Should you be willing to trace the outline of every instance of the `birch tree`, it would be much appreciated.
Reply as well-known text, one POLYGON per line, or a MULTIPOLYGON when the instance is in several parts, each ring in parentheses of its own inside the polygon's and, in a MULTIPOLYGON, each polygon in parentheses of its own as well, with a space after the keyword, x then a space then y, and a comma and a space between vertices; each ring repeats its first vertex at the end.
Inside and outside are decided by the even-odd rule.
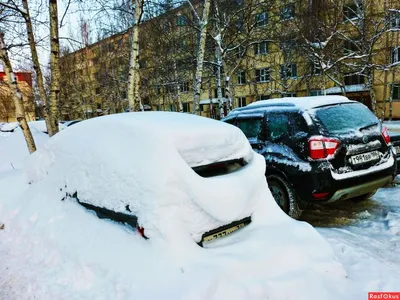
POLYGON ((54 134, 54 130, 51 115, 49 112, 49 108, 48 99, 45 89, 42 71, 39 61, 33 29, 29 8, 28 1, 26 0, 22 0, 24 10, 20 11, 25 21, 28 39, 32 58, 33 65, 36 75, 36 81, 40 97, 43 103, 43 110, 46 126, 50 136, 54 134))
POLYGON ((197 14, 196 16, 199 21, 200 26, 200 30, 198 46, 196 69, 194 87, 193 114, 199 114, 200 103, 201 89, 203 73, 203 68, 206 45, 207 29, 208 25, 211 0, 204 0, 203 11, 201 19, 197 14))
POLYGON ((30 153, 36 152, 36 146, 31 132, 26 119, 23 98, 22 94, 18 87, 16 78, 8 55, 6 46, 4 40, 4 34, 0 31, 0 61, 2 62, 5 73, 6 73, 8 86, 11 91, 13 100, 15 105, 15 110, 16 118, 22 131, 24 135, 27 146, 30 153))
MULTIPOLYGON (((40 98, 43 104, 43 109, 46 126, 50 136, 54 135, 57 131, 58 125, 57 121, 55 124, 56 126, 55 128, 50 111, 50 104, 48 95, 46 91, 42 69, 39 62, 37 47, 37 43, 35 39, 30 9, 27 0, 22 0, 22 8, 14 1, 5 1, 0 3, 0 7, 16 13, 13 20, 7 20, 7 22, 16 22, 20 16, 22 17, 24 25, 26 29, 27 37, 31 54, 31 58, 36 75, 36 83, 39 93, 40 98)), ((58 22, 57 27, 58 29, 58 22)))
POLYGON ((143 12, 143 0, 132 0, 134 7, 134 22, 133 27, 131 30, 131 44, 130 59, 128 81, 128 96, 129 106, 131 111, 135 111, 144 110, 141 102, 140 93, 140 84, 139 61, 139 26, 140 22, 143 12))
POLYGON ((51 79, 49 100, 50 104, 51 120, 49 135, 51 136, 57 133, 59 129, 58 126, 58 103, 60 91, 60 67, 59 63, 60 53, 58 22, 58 15, 57 0, 49 0, 50 31, 50 44, 51 48, 50 61, 51 79))

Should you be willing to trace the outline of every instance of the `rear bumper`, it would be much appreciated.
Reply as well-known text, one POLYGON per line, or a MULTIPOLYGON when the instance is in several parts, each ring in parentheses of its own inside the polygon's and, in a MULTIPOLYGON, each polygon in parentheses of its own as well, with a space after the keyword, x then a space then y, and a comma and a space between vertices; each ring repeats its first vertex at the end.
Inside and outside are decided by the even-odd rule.
POLYGON ((342 189, 336 191, 330 199, 326 201, 326 203, 330 203, 342 200, 345 200, 371 193, 384 186, 388 184, 393 180, 393 176, 386 176, 386 177, 354 186, 342 189))
POLYGON ((377 169, 371 172, 353 172, 347 176, 342 176, 340 179, 333 177, 330 168, 313 168, 313 172, 306 172, 299 176, 293 176, 289 178, 298 194, 300 209, 306 209, 310 203, 318 203, 323 204, 351 198, 370 193, 381 187, 382 187, 391 182, 396 175, 396 161, 392 158, 390 159, 391 163, 387 164, 385 168, 377 169), (327 193, 326 197, 317 199, 313 197, 313 193, 327 193), (324 171, 316 171, 321 169, 324 171))

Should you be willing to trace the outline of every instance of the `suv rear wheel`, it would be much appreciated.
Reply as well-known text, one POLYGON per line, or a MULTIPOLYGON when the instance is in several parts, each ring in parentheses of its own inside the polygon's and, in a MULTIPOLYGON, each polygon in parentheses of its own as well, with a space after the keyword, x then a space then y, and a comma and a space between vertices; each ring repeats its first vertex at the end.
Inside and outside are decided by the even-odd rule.
POLYGON ((294 219, 298 219, 301 215, 302 211, 298 206, 297 197, 294 190, 289 182, 284 178, 278 175, 268 175, 267 180, 269 188, 275 200, 281 209, 287 214, 294 219))

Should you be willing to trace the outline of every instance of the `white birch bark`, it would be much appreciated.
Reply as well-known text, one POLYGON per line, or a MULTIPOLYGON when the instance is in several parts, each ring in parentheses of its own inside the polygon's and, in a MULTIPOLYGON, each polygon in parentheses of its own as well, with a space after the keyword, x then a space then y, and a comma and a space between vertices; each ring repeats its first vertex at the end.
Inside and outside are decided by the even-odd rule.
POLYGON ((127 95, 129 104, 130 111, 135 111, 144 110, 143 106, 141 102, 140 93, 140 85, 139 62, 139 25, 143 9, 143 0, 132 0, 134 7, 134 24, 131 30, 131 42, 132 44, 130 54, 130 62, 128 80, 128 91, 127 95))
POLYGON ((198 46, 197 60, 194 87, 193 111, 193 114, 199 114, 200 98, 201 92, 201 88, 203 72, 204 56, 205 52, 206 40, 208 21, 209 17, 210 5, 211 0, 204 0, 203 12, 201 21, 200 22, 200 34, 198 46))
POLYGON ((31 54, 33 65, 36 75, 36 83, 39 91, 39 95, 42 101, 43 105, 43 112, 47 130, 50 134, 51 130, 51 125, 53 124, 51 120, 51 115, 49 112, 49 100, 45 90, 43 76, 38 57, 37 49, 36 48, 36 44, 34 36, 32 23, 29 10, 28 1, 26 0, 22 0, 24 10, 22 13, 25 21, 31 54))
POLYGON ((15 110, 16 118, 19 123, 20 128, 22 129, 29 152, 32 153, 36 151, 36 146, 31 132, 27 122, 25 112, 23 100, 23 96, 21 92, 18 87, 16 77, 13 71, 8 55, 4 40, 4 34, 0 31, 0 60, 2 64, 7 77, 7 84, 11 92, 12 96, 15 106, 15 110))
POLYGON ((49 135, 52 136, 59 131, 58 124, 58 106, 60 91, 60 81, 59 48, 58 16, 57 0, 49 0, 50 27, 50 44, 51 48, 50 63, 51 76, 50 95, 49 99, 50 101, 50 108, 51 122, 49 130, 49 135))

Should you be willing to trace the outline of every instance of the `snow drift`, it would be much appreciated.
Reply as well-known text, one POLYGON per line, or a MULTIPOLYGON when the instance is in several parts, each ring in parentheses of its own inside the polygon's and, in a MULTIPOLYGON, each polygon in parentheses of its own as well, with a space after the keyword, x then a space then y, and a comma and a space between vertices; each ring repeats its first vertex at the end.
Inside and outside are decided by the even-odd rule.
POLYGON ((0 298, 24 300, 33 297, 40 299, 266 299, 336 299, 345 293, 347 283, 346 273, 326 241, 308 224, 292 220, 282 212, 271 196, 264 177, 265 161, 258 155, 254 154, 242 133, 230 125, 198 117, 182 115, 180 121, 169 123, 170 114, 159 113, 149 117, 136 113, 113 116, 82 122, 56 135, 39 151, 30 157, 28 166, 25 171, 28 181, 19 170, 0 181, 0 215, 1 221, 7 225, 0 233, 0 298), (61 200, 66 192, 78 191, 81 199, 110 205, 117 210, 125 209, 126 201, 133 206, 151 237, 147 241, 138 236, 131 228, 106 220, 100 220, 94 213, 83 208, 72 199, 61 200), (193 240, 198 233, 207 228, 252 213, 252 224, 201 249, 193 240), (202 178, 193 172, 190 166, 217 160, 225 160, 244 156, 249 163, 239 171, 217 178, 202 178), (204 149, 204 155, 191 156, 192 151, 200 153, 204 149), (188 122, 185 128, 178 126, 178 122, 188 122), (148 124, 147 118, 152 118, 153 124, 148 124))

